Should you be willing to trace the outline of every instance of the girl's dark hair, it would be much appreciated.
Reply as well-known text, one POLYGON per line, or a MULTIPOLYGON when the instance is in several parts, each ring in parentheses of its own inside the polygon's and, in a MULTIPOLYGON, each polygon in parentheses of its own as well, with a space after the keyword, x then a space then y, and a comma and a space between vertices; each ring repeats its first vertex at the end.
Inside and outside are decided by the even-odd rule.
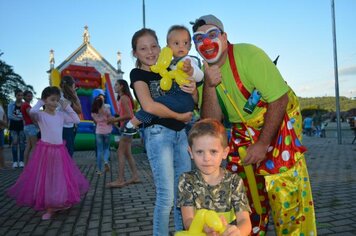
POLYGON ((191 35, 189 29, 186 27, 182 25, 174 25, 170 27, 167 33, 166 41, 168 45, 168 40, 171 32, 174 31, 179 30, 186 31, 188 34, 190 39, 191 39, 191 35))
POLYGON ((17 88, 17 90, 16 88, 14 92, 15 96, 19 93, 23 93, 23 91, 17 88))
POLYGON ((23 95, 24 97, 28 95, 29 94, 33 94, 31 91, 27 90, 23 92, 23 95))
POLYGON ((44 100, 49 97, 49 96, 54 95, 60 96, 60 91, 58 87, 53 86, 49 86, 47 87, 43 90, 41 95, 41 99, 44 100))
POLYGON ((91 110, 92 113, 94 113, 98 114, 99 110, 103 105, 104 103, 101 97, 99 96, 95 98, 92 105, 91 110))
MULTIPOLYGON (((158 38, 155 31, 151 29, 147 28, 143 28, 136 32, 135 32, 133 36, 131 41, 132 49, 133 52, 136 52, 137 47, 137 43, 138 39, 145 35, 150 35, 155 38, 158 44, 158 38)), ((137 59, 135 64, 136 68, 140 68, 142 65, 142 63, 137 59)))
MULTIPOLYGON (((131 94, 127 81, 122 79, 121 79, 117 80, 117 82, 118 84, 123 86, 123 93, 129 97, 130 99, 130 101, 133 109, 134 108, 135 110, 135 106, 132 95, 131 94)), ((118 93, 117 98, 118 102, 120 100, 120 96, 118 93)))
POLYGON ((73 91, 72 87, 75 82, 75 81, 72 76, 66 75, 67 76, 63 76, 60 83, 60 87, 63 93, 64 98, 65 98, 73 103, 76 101, 76 97, 73 91))

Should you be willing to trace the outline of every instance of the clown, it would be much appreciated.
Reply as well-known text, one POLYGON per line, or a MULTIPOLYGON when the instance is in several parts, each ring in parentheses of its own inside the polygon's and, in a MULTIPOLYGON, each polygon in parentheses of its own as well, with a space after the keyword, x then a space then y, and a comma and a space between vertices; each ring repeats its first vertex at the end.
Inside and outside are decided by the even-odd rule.
POLYGON ((215 118, 219 120, 224 119, 232 124, 230 146, 230 152, 227 167, 230 171, 237 173, 243 178, 251 206, 252 235, 265 235, 267 229, 269 213, 272 212, 275 228, 277 235, 316 235, 315 215, 309 178, 304 156, 306 149, 301 143, 301 115, 297 98, 291 88, 286 84, 277 68, 269 58, 264 51, 251 44, 230 44, 221 21, 213 15, 205 15, 195 21, 193 27, 193 39, 197 51, 204 60, 204 79, 201 110, 201 116, 215 118), (247 111, 243 109, 253 91, 258 91, 260 97, 256 107, 247 111), (243 156, 240 151, 241 147, 245 150, 243 156), (247 170, 251 170, 251 165, 254 174, 247 170))

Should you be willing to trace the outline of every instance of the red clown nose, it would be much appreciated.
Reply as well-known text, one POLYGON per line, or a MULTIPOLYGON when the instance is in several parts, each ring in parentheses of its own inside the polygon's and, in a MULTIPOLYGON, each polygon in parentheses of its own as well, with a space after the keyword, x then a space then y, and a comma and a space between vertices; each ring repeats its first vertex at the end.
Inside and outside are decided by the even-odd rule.
POLYGON ((207 45, 212 43, 211 39, 207 38, 206 38, 203 40, 203 44, 206 45, 207 45))

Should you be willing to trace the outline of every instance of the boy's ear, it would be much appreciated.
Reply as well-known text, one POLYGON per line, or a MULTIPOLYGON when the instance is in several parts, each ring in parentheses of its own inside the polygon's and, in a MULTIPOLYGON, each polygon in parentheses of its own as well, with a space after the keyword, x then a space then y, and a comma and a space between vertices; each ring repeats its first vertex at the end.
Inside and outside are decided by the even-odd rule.
POLYGON ((223 160, 224 159, 226 159, 230 150, 230 147, 228 146, 224 149, 223 153, 224 152, 223 160))
POLYGON ((188 151, 190 155, 191 159, 193 159, 192 151, 190 146, 188 146, 188 151))

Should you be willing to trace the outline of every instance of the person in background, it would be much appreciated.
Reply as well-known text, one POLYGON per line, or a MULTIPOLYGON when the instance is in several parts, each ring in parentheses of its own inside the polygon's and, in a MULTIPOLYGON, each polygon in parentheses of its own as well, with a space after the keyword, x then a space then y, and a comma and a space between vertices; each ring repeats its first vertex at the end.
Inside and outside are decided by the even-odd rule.
POLYGON ((31 117, 30 116, 29 112, 31 108, 30 104, 33 98, 33 94, 31 91, 27 90, 23 93, 24 102, 21 106, 21 112, 23 116, 24 122, 24 131, 26 138, 26 147, 24 153, 24 161, 25 165, 26 165, 29 159, 31 153, 35 146, 38 139, 37 137, 39 130, 36 124, 34 124, 31 117))
POLYGON ((303 123, 303 127, 305 132, 307 136, 311 136, 312 134, 313 123, 313 119, 310 117, 308 116, 304 118, 303 123))
POLYGON ((109 161, 110 151, 110 138, 112 130, 112 123, 111 125, 112 118, 111 113, 109 107, 105 106, 104 99, 102 96, 98 96, 94 99, 91 110, 91 115, 96 125, 95 133, 96 137, 96 145, 97 151, 96 149, 97 159, 97 175, 101 175, 103 171, 102 162, 102 157, 104 160, 104 164, 105 172, 108 172, 110 169, 109 161))
MULTIPOLYGON (((77 95, 76 90, 75 82, 72 76, 63 76, 60 82, 61 94, 61 99, 66 100, 77 114, 80 115, 82 110, 80 101, 77 95)), ((65 123, 63 129, 63 138, 66 142, 66 146, 71 157, 73 157, 74 149, 74 144, 76 133, 76 128, 74 123, 70 122, 69 123, 65 123)))
MULTIPOLYGON (((189 145, 188 149, 197 169, 184 173, 180 176, 178 188, 178 204, 181 208, 183 221, 185 229, 189 230, 197 210, 202 209, 213 210, 219 215, 223 222, 223 224, 226 228, 223 235, 235 235, 246 236, 250 234, 251 230, 251 222, 249 216, 250 209, 248 200, 242 178, 237 175, 232 173, 221 167, 222 160, 226 159, 229 151, 227 136, 225 128, 219 121, 212 119, 203 119, 194 124, 189 133, 188 139, 189 145)), ((204 230, 206 234, 219 233, 205 225, 204 230)))
POLYGON ((26 139, 23 128, 24 128, 24 123, 23 116, 21 112, 21 108, 23 101, 23 92, 19 89, 15 89, 15 101, 11 102, 8 106, 8 112, 9 128, 11 139, 11 144, 13 160, 12 168, 24 167, 24 153, 26 144, 25 143, 25 139, 26 139))
POLYGON ((0 170, 6 168, 5 159, 3 149, 4 151, 4 129, 7 128, 7 117, 3 107, 1 103, 0 104, 0 170))
MULTIPOLYGON (((133 137, 130 135, 122 134, 118 146, 117 154, 119 165, 118 174, 118 178, 114 181, 107 184, 107 187, 111 188, 116 187, 120 188, 128 184, 141 183, 135 161, 131 151, 133 137), (131 179, 125 182, 125 162, 127 159, 131 173, 131 179)), ((128 84, 125 80, 120 79, 114 84, 114 89, 117 94, 117 99, 119 110, 119 116, 112 121, 120 123, 120 130, 123 130, 125 122, 127 122, 133 115, 134 103, 128 84)))
POLYGON ((201 110, 202 118, 214 118, 220 121, 224 119, 232 125, 229 157, 227 164, 227 169, 242 176, 247 176, 244 181, 252 212, 250 216, 253 227, 252 235, 262 235, 266 233, 270 211, 274 222, 276 235, 316 235, 315 213, 309 176, 304 155, 306 149, 301 143, 302 120, 298 98, 284 80, 277 67, 264 51, 254 45, 245 43, 231 44, 228 40, 228 36, 221 21, 215 15, 204 15, 193 22, 193 39, 196 49, 204 61, 204 79, 201 110), (253 167, 252 174, 247 175, 253 167), (246 148, 246 152, 241 151, 246 148))
POLYGON ((17 205, 31 207, 38 211, 46 211, 42 216, 42 220, 50 220, 56 212, 67 209, 80 202, 82 198, 89 189, 89 183, 82 174, 74 161, 70 156, 65 146, 62 138, 63 126, 64 122, 80 123, 80 119, 76 113, 66 101, 60 99, 60 88, 48 86, 42 91, 41 98, 30 111, 30 115, 39 126, 41 131, 41 138, 36 145, 31 158, 21 174, 15 184, 6 191, 8 195, 16 200, 17 205), (60 104, 61 110, 57 109, 60 104), (43 110, 40 109, 44 106, 43 110))
MULTIPOLYGON (((186 124, 192 117, 192 112, 178 113, 171 110, 162 104, 154 101, 160 96, 164 96, 164 92, 160 88, 160 75, 151 71, 150 66, 155 65, 159 57, 160 49, 155 31, 145 28, 134 33, 131 43, 133 55, 137 58, 136 64, 136 68, 132 69, 130 73, 131 86, 138 101, 143 109, 147 112, 161 118, 155 120, 144 126, 144 132, 145 144, 147 155, 151 168, 155 186, 156 196, 155 206, 153 216, 153 236, 161 235, 165 236, 169 235, 169 217, 173 206, 175 230, 183 230, 182 220, 180 210, 176 206, 176 200, 179 176, 184 172, 191 170, 191 161, 187 152, 188 144, 185 129, 186 124)), ((181 87, 182 91, 192 94, 197 94, 195 80, 190 83, 181 87)), ((187 71, 191 69, 190 63, 185 66, 187 71)))
POLYGON ((316 113, 313 115, 312 122, 315 129, 315 136, 317 137, 321 137, 321 130, 322 120, 322 116, 321 116, 319 111, 317 110, 316 109, 316 113))

